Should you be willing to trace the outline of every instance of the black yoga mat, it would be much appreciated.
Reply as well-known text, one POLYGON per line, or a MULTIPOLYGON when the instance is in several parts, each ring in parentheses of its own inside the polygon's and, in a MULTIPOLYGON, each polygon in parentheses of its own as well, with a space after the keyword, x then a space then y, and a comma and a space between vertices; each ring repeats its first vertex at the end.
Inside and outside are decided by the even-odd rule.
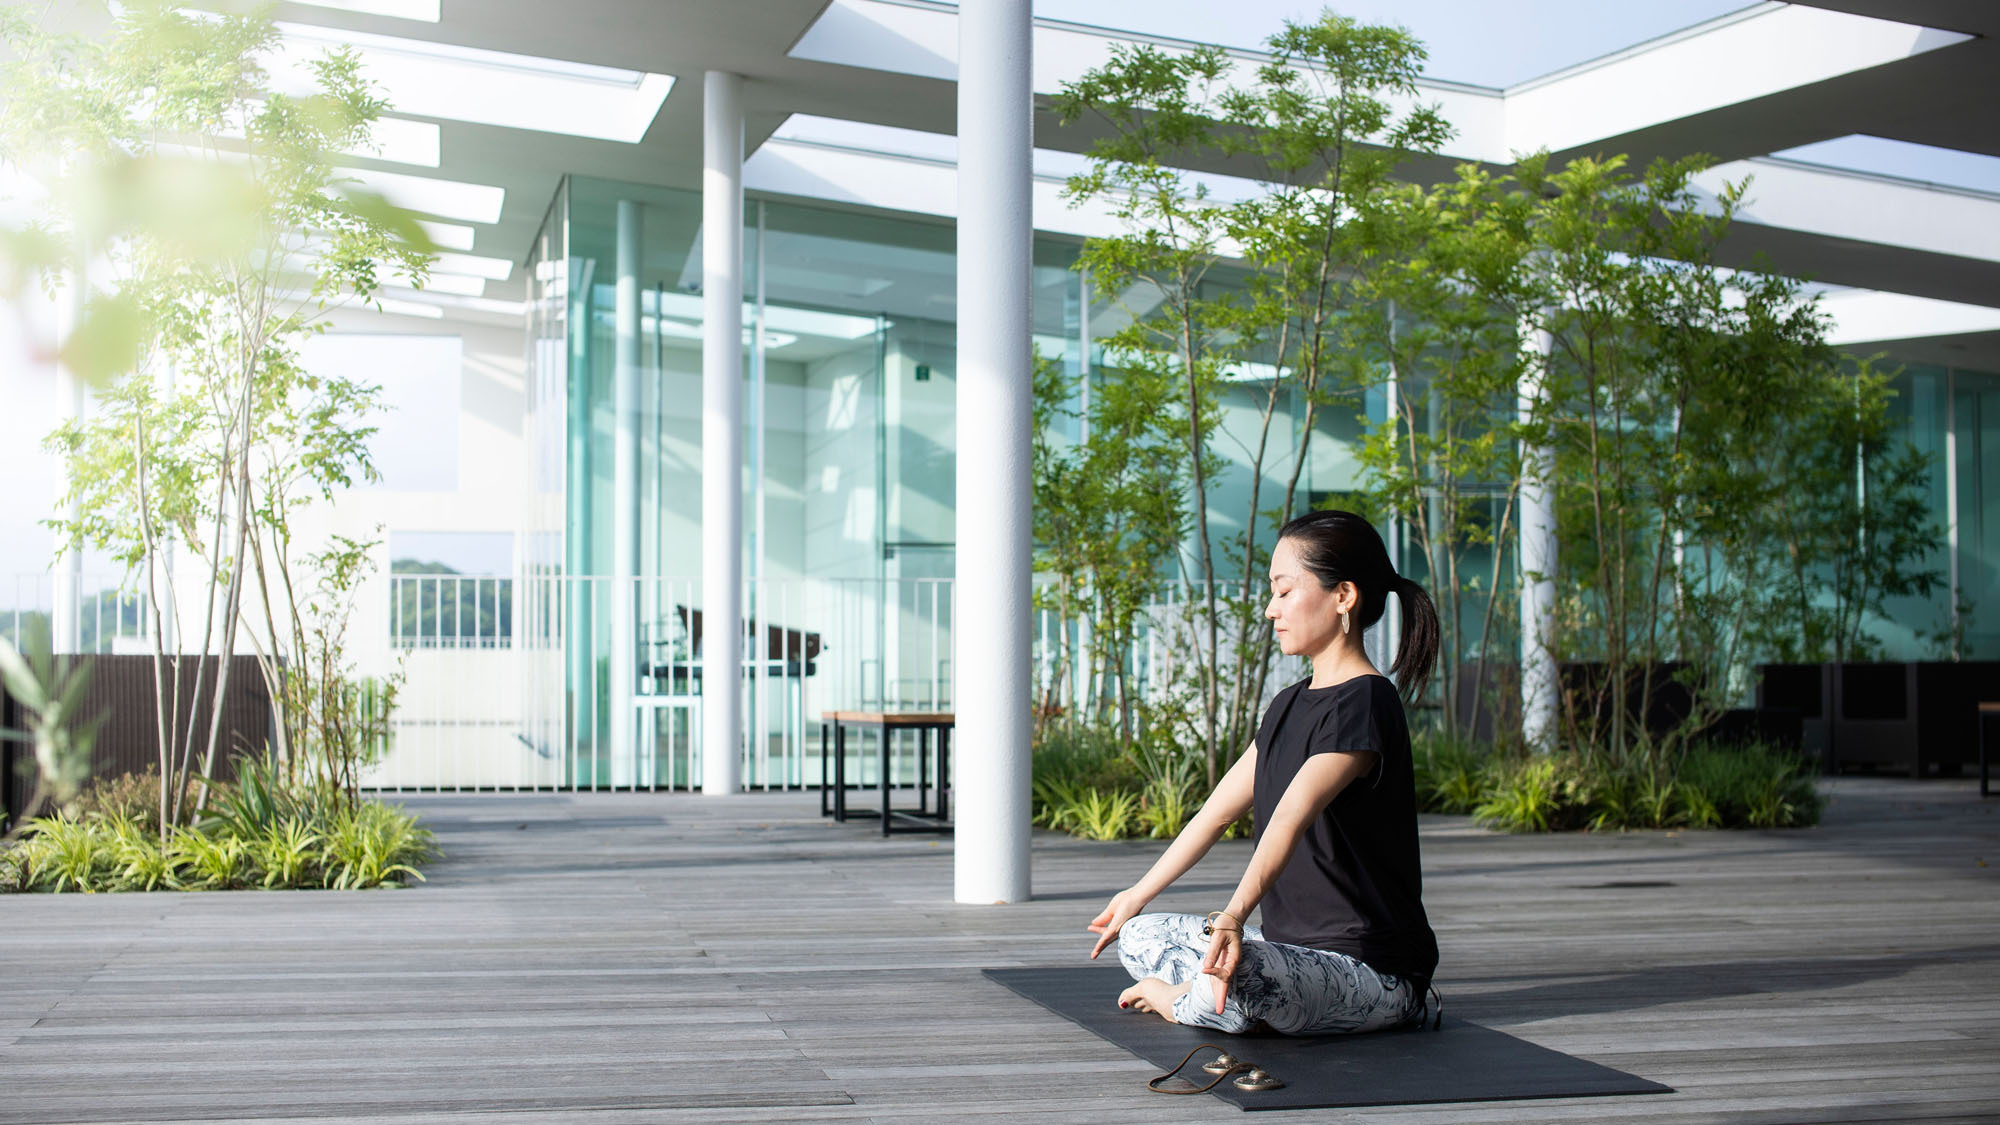
MULTIPOLYGON (((1091 966, 984 970, 985 976, 1167 1071, 1200 1042, 1221 1044, 1287 1083, 1277 1091, 1240 1091, 1227 1079, 1210 1092, 1247 1110, 1309 1108, 1570 1097, 1672 1092, 1671 1088, 1453 1017, 1447 1010, 1441 1031, 1409 1030, 1342 1036, 1295 1037, 1271 1035, 1234 1036, 1208 1029, 1176 1026, 1155 1016, 1118 1008, 1115 998, 1130 980, 1117 966, 1091 966)), ((1203 1051, 1181 1074, 1203 1085, 1210 1079, 1198 1067, 1212 1055, 1203 1051)))

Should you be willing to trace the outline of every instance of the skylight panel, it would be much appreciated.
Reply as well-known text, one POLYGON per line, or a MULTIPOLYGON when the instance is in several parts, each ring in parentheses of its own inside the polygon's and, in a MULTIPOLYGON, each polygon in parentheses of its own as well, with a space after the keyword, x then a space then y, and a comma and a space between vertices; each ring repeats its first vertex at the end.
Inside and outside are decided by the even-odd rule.
POLYGON ((378 193, 396 206, 441 218, 476 223, 494 223, 499 221, 506 192, 500 187, 365 169, 344 168, 337 170, 342 177, 356 181, 361 187, 378 193))
POLYGON ((430 220, 418 220, 418 224, 438 248, 446 250, 469 251, 473 248, 476 233, 472 227, 430 220))
POLYGON ((1837 169, 1862 172, 2000 195, 2000 157, 1867 135, 1850 135, 1772 153, 1773 157, 1837 169))
POLYGON ((508 260, 486 256, 458 253, 442 253, 437 255, 432 267, 433 272, 461 274, 497 281, 508 280, 514 264, 508 260))
POLYGON ((486 282, 483 278, 445 272, 430 272, 421 286, 417 286, 413 278, 399 271, 390 271, 381 275, 380 284, 386 287, 414 289, 465 296, 483 296, 486 282))
POLYGON ((441 0, 294 0, 294 2, 311 6, 414 21, 437 23, 441 18, 441 0))
POLYGON ((386 116, 378 119, 371 127, 371 145, 345 154, 398 163, 435 168, 441 164, 441 130, 435 123, 386 116))
POLYGON ((399 300, 391 298, 377 298, 372 302, 382 313, 416 317, 428 319, 441 319, 444 314, 443 309, 437 305, 420 302, 399 300))
POLYGON ((345 45, 355 48, 367 79, 381 89, 395 112, 630 143, 641 141, 673 86, 672 76, 410 39, 280 22, 284 42, 270 68, 275 82, 296 83, 306 76, 305 62, 325 50, 345 45))

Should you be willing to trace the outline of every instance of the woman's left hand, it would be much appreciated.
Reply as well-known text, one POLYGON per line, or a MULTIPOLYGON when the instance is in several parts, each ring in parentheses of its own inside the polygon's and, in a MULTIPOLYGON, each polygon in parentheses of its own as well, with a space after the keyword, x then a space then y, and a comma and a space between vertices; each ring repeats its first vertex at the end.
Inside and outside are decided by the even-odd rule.
POLYGON ((1210 944, 1201 967, 1201 972, 1214 978, 1212 989, 1216 998, 1215 1008, 1217 1015, 1223 1014, 1227 989, 1241 960, 1243 933, 1238 926, 1218 926, 1213 929, 1210 944))

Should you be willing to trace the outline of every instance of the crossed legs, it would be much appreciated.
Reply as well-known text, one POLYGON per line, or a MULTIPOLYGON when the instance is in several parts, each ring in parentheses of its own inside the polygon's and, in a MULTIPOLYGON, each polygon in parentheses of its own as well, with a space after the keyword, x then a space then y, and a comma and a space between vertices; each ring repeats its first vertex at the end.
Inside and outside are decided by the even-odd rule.
POLYGON ((1212 979, 1199 973, 1207 947, 1200 916, 1184 914, 1146 914, 1130 919, 1119 932, 1119 955, 1126 970, 1138 982, 1121 995, 1121 1002, 1180 1023, 1242 1034, 1261 1024, 1286 1034, 1361 1032, 1393 1027, 1415 1016, 1422 1006, 1422 992, 1404 978, 1376 970, 1345 954, 1265 941, 1260 927, 1246 926, 1241 962, 1229 985, 1222 1013, 1217 1014, 1212 979))

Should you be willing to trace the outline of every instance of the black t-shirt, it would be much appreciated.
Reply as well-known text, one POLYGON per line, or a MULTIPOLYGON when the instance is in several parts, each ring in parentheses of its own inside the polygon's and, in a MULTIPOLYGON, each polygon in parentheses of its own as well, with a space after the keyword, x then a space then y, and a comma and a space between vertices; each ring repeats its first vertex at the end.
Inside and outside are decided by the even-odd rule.
POLYGON ((1303 834, 1294 853, 1261 903, 1265 940, 1342 952, 1378 969, 1428 983, 1438 960, 1436 940, 1423 909, 1412 756, 1405 716, 1393 682, 1379 675, 1364 675, 1318 690, 1303 681, 1281 691, 1266 713, 1258 734, 1254 803, 1256 833, 1260 840, 1285 790, 1310 755, 1329 752, 1374 751, 1375 763, 1368 773, 1345 787, 1303 834))

